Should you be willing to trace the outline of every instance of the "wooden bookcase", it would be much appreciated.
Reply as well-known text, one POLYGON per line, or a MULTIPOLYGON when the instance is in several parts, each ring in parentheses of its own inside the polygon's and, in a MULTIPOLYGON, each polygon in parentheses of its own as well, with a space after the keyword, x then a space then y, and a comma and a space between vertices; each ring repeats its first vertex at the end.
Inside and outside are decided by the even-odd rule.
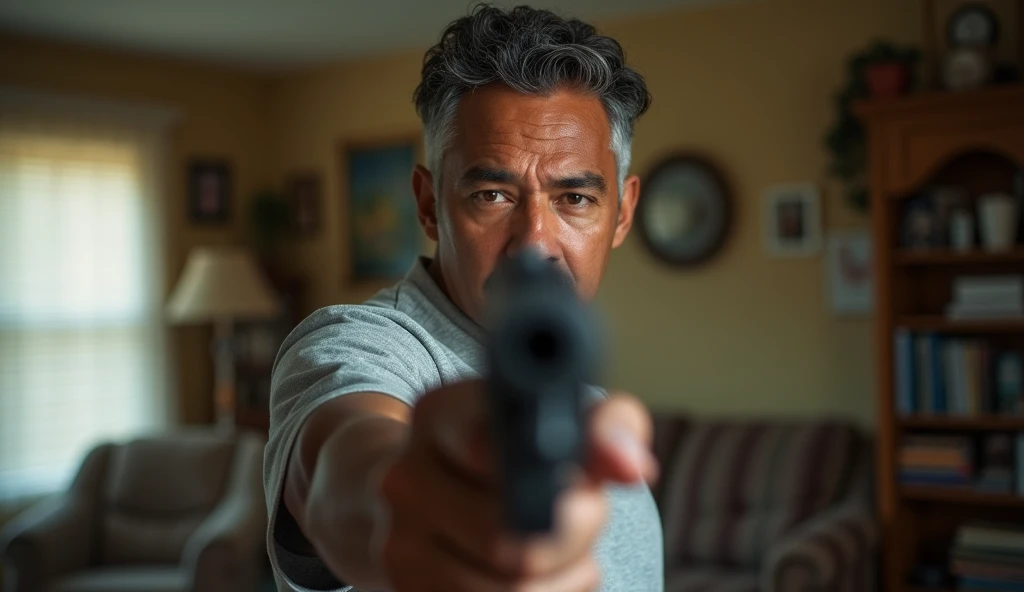
POLYGON ((903 435, 938 433, 981 435, 993 432, 1024 432, 1024 418, 988 414, 963 417, 914 415, 905 417, 896 412, 895 387, 894 332, 899 327, 945 335, 964 335, 998 342, 1000 347, 1024 351, 1024 320, 958 322, 945 319, 944 308, 951 298, 953 278, 967 274, 1024 273, 1024 243, 1009 252, 991 253, 978 250, 963 254, 940 249, 910 252, 901 245, 901 225, 906 200, 931 185, 956 185, 966 189, 971 199, 990 191, 1011 192, 1013 175, 1024 166, 1024 86, 1011 86, 958 94, 926 94, 884 101, 864 102, 856 110, 867 131, 868 163, 877 276, 875 344, 877 353, 878 455, 878 501, 883 530, 882 583, 885 591, 927 590, 907 583, 912 567, 924 563, 942 565, 957 527, 968 520, 986 519, 1024 523, 1024 497, 1013 494, 987 494, 968 489, 902 486, 897 478, 899 446, 903 435))

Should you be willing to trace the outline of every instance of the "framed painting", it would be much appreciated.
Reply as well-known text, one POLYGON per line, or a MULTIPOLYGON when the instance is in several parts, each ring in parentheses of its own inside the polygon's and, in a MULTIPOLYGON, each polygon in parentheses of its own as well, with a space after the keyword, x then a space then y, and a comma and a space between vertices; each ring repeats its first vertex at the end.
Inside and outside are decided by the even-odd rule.
POLYGON ((193 159, 188 165, 188 219, 194 225, 224 225, 230 220, 232 193, 233 189, 232 184, 231 168, 227 161, 218 159, 193 159))
POLYGON ((417 134, 387 140, 347 143, 341 146, 341 182, 343 205, 342 227, 346 229, 350 265, 349 278, 354 282, 397 279, 403 277, 423 250, 423 235, 418 223, 415 197, 412 190, 411 174, 421 155, 421 138, 417 134))

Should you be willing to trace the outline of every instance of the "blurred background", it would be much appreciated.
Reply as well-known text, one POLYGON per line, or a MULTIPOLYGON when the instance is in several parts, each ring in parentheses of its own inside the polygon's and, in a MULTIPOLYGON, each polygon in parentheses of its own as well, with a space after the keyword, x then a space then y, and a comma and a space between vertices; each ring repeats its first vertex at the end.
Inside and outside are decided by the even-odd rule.
MULTIPOLYGON (((612 334, 607 385, 636 393, 658 416, 676 422, 667 459, 688 444, 721 451, 724 468, 771 430, 795 434, 783 448, 796 477, 863 455, 868 461, 860 560, 848 560, 864 589, 951 585, 958 537, 980 517, 1016 526, 1024 505, 1021 286, 1020 206, 1024 160, 1024 7, 1015 0, 590 0, 548 0, 532 4, 586 20, 622 43, 629 63, 644 75, 655 100, 636 128, 632 167, 646 187, 634 233, 611 260, 598 302, 612 334), (969 489, 903 489, 951 484, 912 472, 917 461, 934 468, 936 449, 905 455, 912 432, 941 437, 956 476, 969 472, 969 489), (925 370, 900 366, 899 351, 918 359, 919 347, 942 348, 927 375, 950 379, 938 404, 911 379, 925 370), (973 488, 989 463, 1008 474, 991 499, 973 488), (761 429, 747 440, 727 438, 700 422, 761 429), (956 298, 980 295, 983 310, 946 311, 956 298), (878 580, 881 541, 895 531, 894 548, 878 580), (964 362, 976 358, 978 388, 963 386, 964 362), (954 517, 933 532, 919 526, 938 513, 954 517), (986 353, 964 354, 967 339, 986 353)), ((63 492, 95 488, 83 525, 106 504, 124 511, 102 519, 103 545, 65 524, 39 541, 84 540, 78 555, 21 550, 59 572, 124 564, 186 563, 212 570, 196 526, 223 504, 239 471, 261 472, 246 436, 266 437, 270 368, 281 341, 295 323, 323 305, 360 302, 401 276, 416 255, 432 251, 416 226, 407 172, 422 156, 421 131, 412 101, 424 51, 469 5, 462 0, 135 2, 124 0, 0 0, 0 526, 26 520, 22 511, 63 492), (185 475, 208 470, 210 491, 154 492, 153 463, 185 475), (189 516, 171 535, 138 515, 189 516), (96 445, 148 437, 140 451, 96 445), (159 438, 187 427, 185 443, 159 438)), ((768 541, 741 559, 700 552, 712 543, 677 541, 668 564, 726 566, 749 577, 768 568, 768 541)), ((783 495, 806 518, 852 491, 854 482, 835 471, 819 502, 783 495)), ((262 545, 262 505, 232 526, 262 545)), ((141 589, 189 588, 202 578, 166 574, 141 589)), ((16 587, 8 565, 6 590, 30 590, 49 576, 24 574, 16 587)), ((722 497, 707 489, 663 494, 681 499, 722 497)), ((695 524, 663 505, 672 526, 695 524)), ((722 487, 758 488, 721 475, 722 487)), ((80 581, 61 590, 95 589, 80 581)))

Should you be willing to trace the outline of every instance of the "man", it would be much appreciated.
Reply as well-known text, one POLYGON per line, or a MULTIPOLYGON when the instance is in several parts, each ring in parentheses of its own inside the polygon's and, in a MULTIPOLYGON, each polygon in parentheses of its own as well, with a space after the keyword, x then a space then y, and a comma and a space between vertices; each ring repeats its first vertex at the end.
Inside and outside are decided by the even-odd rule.
POLYGON ((595 296, 611 250, 621 244, 629 231, 640 184, 627 175, 634 122, 650 104, 643 78, 624 65, 620 45, 583 23, 524 7, 506 11, 484 5, 450 25, 426 56, 415 101, 424 125, 428 168, 417 167, 412 176, 421 227, 437 245, 435 258, 420 260, 403 280, 362 305, 327 307, 307 318, 285 341, 274 369, 271 435, 266 454, 266 491, 271 519, 268 546, 280 590, 335 589, 453 592, 529 591, 542 592, 661 592, 663 585, 660 519, 646 484, 657 471, 648 449, 650 421, 642 406, 632 397, 600 395, 588 414, 587 464, 558 501, 554 533, 518 540, 501 527, 499 490, 481 384, 484 284, 502 259, 528 246, 568 274, 583 299, 595 296))

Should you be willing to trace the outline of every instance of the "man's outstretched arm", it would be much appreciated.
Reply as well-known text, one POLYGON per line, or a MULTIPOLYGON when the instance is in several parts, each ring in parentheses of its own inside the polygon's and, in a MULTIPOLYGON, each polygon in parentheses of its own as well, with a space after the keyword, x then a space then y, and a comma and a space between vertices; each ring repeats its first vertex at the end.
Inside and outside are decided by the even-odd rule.
POLYGON ((380 513, 374 478, 379 478, 380 468, 397 456, 408 436, 411 408, 394 397, 377 393, 356 393, 338 397, 324 403, 311 413, 302 427, 289 459, 282 493, 285 506, 313 548, 304 551, 318 555, 323 563, 346 584, 367 590, 375 590, 384 588, 384 579, 369 545, 375 530, 374 519, 380 513), (334 551, 325 554, 320 549, 334 551))
POLYGON ((657 468, 647 449, 651 424, 643 406, 633 397, 614 396, 592 408, 588 422, 587 462, 571 485, 560 494, 555 507, 555 529, 550 533, 525 539, 511 535, 504 523, 502 485, 495 461, 483 381, 471 380, 441 387, 418 398, 414 409, 386 395, 367 393, 343 396, 325 404, 310 416, 302 428, 288 465, 284 493, 286 505, 323 564, 344 583, 365 590, 491 592, 521 590, 585 592, 597 589, 601 575, 592 551, 609 515, 603 486, 608 483, 635 483, 653 478, 657 468))

